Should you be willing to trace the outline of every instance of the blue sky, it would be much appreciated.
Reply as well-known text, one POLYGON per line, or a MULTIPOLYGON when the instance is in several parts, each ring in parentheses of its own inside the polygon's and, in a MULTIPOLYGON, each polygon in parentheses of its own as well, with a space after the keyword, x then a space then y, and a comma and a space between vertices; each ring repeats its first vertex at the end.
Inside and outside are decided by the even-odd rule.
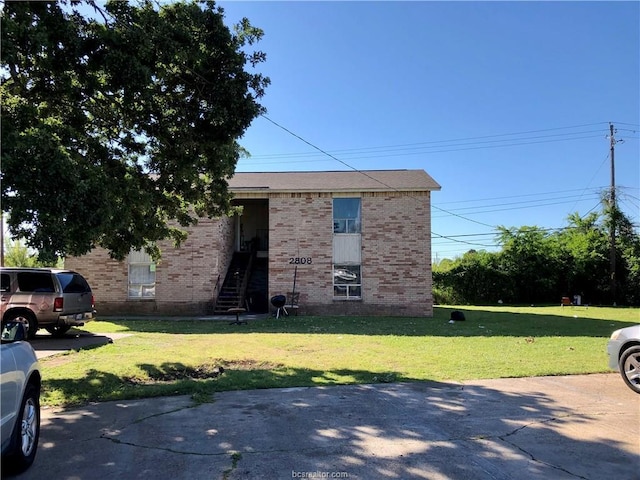
POLYGON ((257 118, 240 142, 252 155, 238 163, 238 171, 425 169, 443 188, 432 196, 433 256, 439 259, 457 256, 472 248, 495 250, 495 226, 535 225, 546 228, 566 227, 566 217, 573 212, 585 213, 599 209, 599 196, 610 184, 609 121, 616 127, 615 166, 621 207, 638 224, 640 219, 640 2, 220 2, 229 25, 245 17, 266 32, 257 48, 267 53, 267 61, 257 68, 272 79, 262 103, 269 119, 257 118), (308 143, 336 157, 323 154, 308 143))

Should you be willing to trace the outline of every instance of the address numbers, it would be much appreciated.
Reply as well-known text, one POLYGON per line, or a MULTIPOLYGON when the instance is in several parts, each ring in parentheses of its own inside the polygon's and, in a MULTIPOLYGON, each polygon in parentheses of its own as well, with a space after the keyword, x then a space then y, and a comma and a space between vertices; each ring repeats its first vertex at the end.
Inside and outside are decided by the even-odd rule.
POLYGON ((289 264, 297 265, 312 264, 312 257, 289 257, 289 264))

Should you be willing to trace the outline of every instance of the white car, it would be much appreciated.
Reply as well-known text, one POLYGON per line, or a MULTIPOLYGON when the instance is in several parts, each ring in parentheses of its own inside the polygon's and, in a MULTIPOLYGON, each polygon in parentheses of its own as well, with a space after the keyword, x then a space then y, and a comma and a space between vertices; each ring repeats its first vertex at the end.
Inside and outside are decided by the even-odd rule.
POLYGON ((2 331, 0 350, 0 393, 2 470, 18 473, 29 467, 34 461, 38 445, 40 430, 40 402, 41 380, 40 367, 32 346, 25 340, 27 333, 24 323, 14 322, 5 325, 2 331))
POLYGON ((636 393, 640 393, 640 325, 637 325, 620 329, 613 332, 607 346, 607 352, 609 356, 609 367, 615 370, 619 370, 625 383, 636 393))

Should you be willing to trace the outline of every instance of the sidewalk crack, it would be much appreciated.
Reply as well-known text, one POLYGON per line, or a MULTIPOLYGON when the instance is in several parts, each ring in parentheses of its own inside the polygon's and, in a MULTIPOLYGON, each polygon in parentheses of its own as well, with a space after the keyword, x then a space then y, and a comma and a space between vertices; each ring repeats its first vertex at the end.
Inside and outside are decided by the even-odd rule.
POLYGON ((576 415, 568 415, 561 417, 554 417, 544 420, 523 425, 503 435, 495 436, 500 440, 510 445, 518 450, 535 462, 549 467, 555 470, 560 471, 579 479, 585 480, 589 480, 588 478, 577 474, 557 465, 555 465, 537 458, 531 453, 514 442, 509 440, 508 438, 513 436, 526 429, 534 425, 550 423, 560 419, 570 417, 576 415))

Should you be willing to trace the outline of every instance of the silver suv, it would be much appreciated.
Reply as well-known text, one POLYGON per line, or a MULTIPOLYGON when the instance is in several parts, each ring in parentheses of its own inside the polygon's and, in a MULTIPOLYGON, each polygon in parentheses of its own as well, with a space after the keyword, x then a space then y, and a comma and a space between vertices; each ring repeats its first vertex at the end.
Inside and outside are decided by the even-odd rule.
POLYGON ((30 466, 35 459, 40 433, 40 406, 41 378, 39 362, 31 345, 24 341, 26 334, 25 325, 21 323, 8 323, 2 330, 0 353, 0 387, 1 399, 0 404, 1 420, 0 424, 1 438, 2 469, 3 477, 5 472, 18 473, 30 466))
POLYGON ((79 273, 69 270, 38 268, 24 268, 2 267, 0 271, 0 316, 3 326, 8 323, 17 321, 26 324, 28 338, 33 338, 39 328, 43 328, 56 336, 62 336, 73 326, 81 326, 95 317, 94 298, 89 284, 79 273))

